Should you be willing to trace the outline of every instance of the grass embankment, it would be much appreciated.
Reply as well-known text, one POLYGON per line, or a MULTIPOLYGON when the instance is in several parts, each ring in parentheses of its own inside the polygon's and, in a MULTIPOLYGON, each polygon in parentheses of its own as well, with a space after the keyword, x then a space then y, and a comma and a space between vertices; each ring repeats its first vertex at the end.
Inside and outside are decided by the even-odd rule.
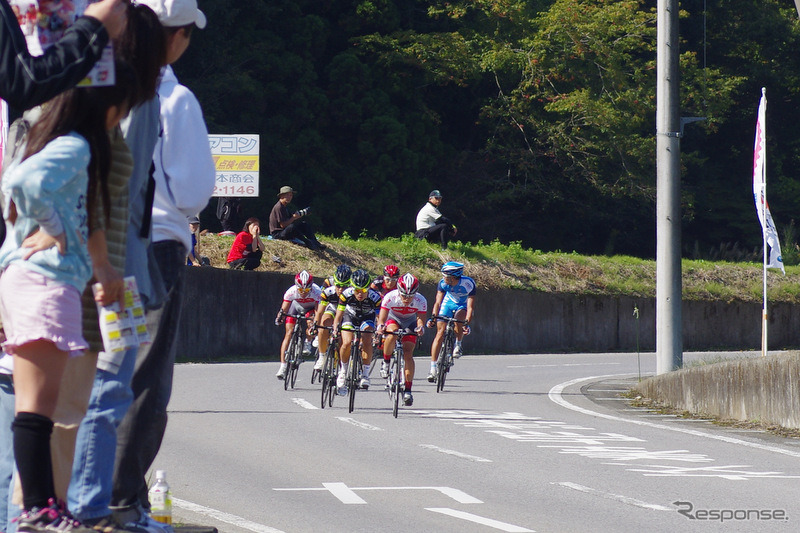
MULTIPOLYGON (((326 249, 318 253, 286 241, 264 240, 267 250, 258 270, 292 273, 305 269, 319 279, 332 274, 338 264, 346 263, 355 268, 364 268, 374 275, 380 274, 385 264, 397 264, 402 272, 411 271, 424 282, 433 282, 439 279, 438 267, 445 261, 454 260, 466 264, 466 274, 475 279, 482 289, 508 288, 547 292, 604 295, 654 297, 656 288, 656 261, 624 256, 585 256, 574 253, 544 252, 523 248, 519 243, 503 244, 496 241, 488 244, 452 243, 446 251, 407 234, 399 238, 376 239, 363 236, 356 238, 319 236, 326 249)), ((691 300, 762 301, 762 267, 760 263, 736 263, 684 260, 682 268, 683 278, 683 298, 691 300)), ((800 302, 800 267, 786 267, 786 276, 771 270, 768 275, 768 297, 771 302, 800 302)), ((226 258, 234 237, 209 234, 201 237, 199 253, 209 257, 213 267, 227 268, 226 258)))

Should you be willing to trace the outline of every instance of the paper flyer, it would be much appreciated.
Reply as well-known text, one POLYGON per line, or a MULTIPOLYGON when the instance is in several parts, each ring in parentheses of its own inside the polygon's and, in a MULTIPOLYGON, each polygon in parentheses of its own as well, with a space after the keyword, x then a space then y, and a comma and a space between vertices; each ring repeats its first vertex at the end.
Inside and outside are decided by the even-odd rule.
MULTIPOLYGON (((61 38, 65 32, 84 11, 87 5, 97 0, 10 0, 12 9, 26 38, 29 52, 33 55, 41 55, 43 51, 61 38)), ((100 59, 84 80, 79 83, 80 86, 109 86, 115 84, 113 50, 110 42, 105 48, 100 59)))
MULTIPOLYGON (((98 303, 99 323, 105 351, 110 353, 124 351, 151 341, 146 325, 145 314, 136 282, 134 276, 124 277, 125 287, 125 310, 120 312, 118 303, 114 303, 108 306, 103 306, 98 303)), ((93 291, 95 295, 100 288, 100 284, 93 284, 93 291)))

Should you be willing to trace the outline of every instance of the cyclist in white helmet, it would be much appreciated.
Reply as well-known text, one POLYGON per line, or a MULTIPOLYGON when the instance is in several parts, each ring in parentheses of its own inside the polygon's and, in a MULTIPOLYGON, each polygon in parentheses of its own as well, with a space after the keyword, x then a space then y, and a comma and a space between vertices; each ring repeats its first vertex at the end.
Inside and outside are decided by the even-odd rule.
MULTIPOLYGON (((314 283, 311 275, 305 270, 295 275, 295 283, 285 292, 281 308, 275 320, 276 326, 285 323, 285 335, 281 345, 280 356, 281 363, 276 377, 281 380, 285 378, 287 367, 285 360, 285 352, 289 345, 296 320, 293 316, 302 315, 312 319, 315 310, 320 301, 321 295, 321 289, 314 283)), ((306 335, 310 335, 314 320, 308 320, 309 328, 306 335)))

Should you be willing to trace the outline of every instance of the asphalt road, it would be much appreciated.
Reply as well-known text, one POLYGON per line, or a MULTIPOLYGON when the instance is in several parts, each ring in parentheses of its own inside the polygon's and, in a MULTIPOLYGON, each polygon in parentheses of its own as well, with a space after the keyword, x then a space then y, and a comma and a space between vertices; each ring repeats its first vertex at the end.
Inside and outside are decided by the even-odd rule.
MULTIPOLYGON (((344 399, 337 398, 333 408, 319 409, 319 388, 310 384, 311 363, 302 365, 296 389, 287 392, 274 376, 278 363, 177 365, 167 436, 153 468, 166 469, 173 494, 175 520, 214 526, 224 533, 273 532, 555 532, 796 531, 800 520, 800 441, 759 432, 718 427, 707 422, 684 420, 630 407, 618 394, 642 376, 655 372, 655 354, 466 355, 454 366, 443 394, 425 380, 428 360, 418 357, 414 407, 402 408, 397 420, 392 417, 389 398, 376 378, 370 391, 357 394, 355 411, 349 414, 344 399)), ((717 358, 721 354, 693 354, 690 358, 717 358)))

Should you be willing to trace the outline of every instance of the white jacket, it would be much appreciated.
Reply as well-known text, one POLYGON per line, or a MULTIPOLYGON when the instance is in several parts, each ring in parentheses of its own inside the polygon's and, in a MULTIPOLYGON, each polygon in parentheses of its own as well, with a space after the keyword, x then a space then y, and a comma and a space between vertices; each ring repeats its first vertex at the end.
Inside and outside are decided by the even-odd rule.
POLYGON ((161 131, 154 150, 153 160, 155 167, 154 177, 156 184, 152 215, 152 242, 171 240, 181 242, 188 252, 191 247, 191 237, 186 217, 197 214, 205 208, 213 192, 215 183, 215 168, 210 149, 207 130, 199 102, 191 91, 179 83, 171 67, 167 65, 162 71, 162 77, 159 87, 161 131))

